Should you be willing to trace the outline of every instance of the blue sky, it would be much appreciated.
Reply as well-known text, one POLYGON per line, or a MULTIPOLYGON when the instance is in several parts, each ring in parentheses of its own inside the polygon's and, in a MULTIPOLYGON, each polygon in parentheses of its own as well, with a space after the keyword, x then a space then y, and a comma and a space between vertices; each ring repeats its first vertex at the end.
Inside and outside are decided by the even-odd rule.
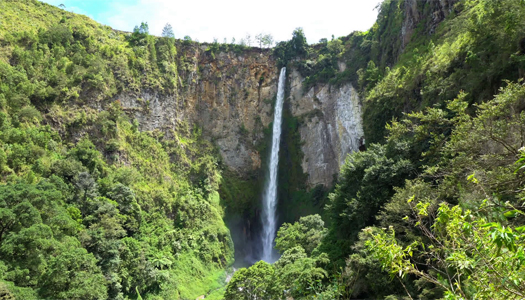
POLYGON ((249 34, 253 37, 258 33, 271 34, 276 41, 289 40, 293 30, 298 27, 303 28, 309 43, 313 43, 322 38, 330 38, 333 33, 336 37, 346 35, 356 30, 366 31, 374 24, 378 12, 375 8, 381 0, 335 0, 311 1, 269 0, 262 1, 228 0, 217 1, 203 0, 198 1, 156 0, 45 0, 43 1, 57 6, 64 3, 67 10, 86 15, 99 22, 117 29, 129 31, 142 22, 148 22, 151 33, 159 36, 166 22, 171 24, 178 39, 188 35, 195 40, 210 42, 215 38, 222 42, 225 37, 230 42, 233 36, 238 40, 249 34))

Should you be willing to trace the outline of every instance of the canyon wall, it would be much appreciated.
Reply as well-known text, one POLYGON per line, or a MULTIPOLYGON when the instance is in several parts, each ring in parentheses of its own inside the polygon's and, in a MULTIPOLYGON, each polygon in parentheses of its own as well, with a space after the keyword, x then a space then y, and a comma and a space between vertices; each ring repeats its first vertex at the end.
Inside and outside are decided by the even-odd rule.
POLYGON ((460 0, 405 0, 404 5, 404 16, 401 31, 402 51, 410 41, 410 40, 418 24, 423 21, 425 26, 425 34, 431 35, 435 32, 436 28, 446 17, 449 14, 454 10, 454 5, 460 0))
MULTIPOLYGON (((179 50, 179 79, 180 86, 176 92, 171 94, 164 94, 154 91, 144 91, 139 94, 123 93, 117 96, 126 111, 138 120, 142 130, 153 130, 157 129, 167 131, 183 124, 190 126, 197 125, 201 127, 204 135, 217 145, 224 163, 227 167, 243 176, 261 168, 261 155, 267 154, 258 152, 257 145, 263 141, 265 128, 272 122, 273 105, 277 89, 278 70, 270 50, 251 49, 240 54, 231 51, 212 54, 205 45, 181 46, 179 50)), ((346 156, 349 152, 357 150, 362 143, 361 108, 357 94, 350 83, 337 88, 327 85, 317 86, 304 93, 302 86, 302 78, 296 70, 287 73, 290 83, 290 97, 285 100, 291 102, 292 115, 300 119, 300 133, 304 157, 301 165, 304 172, 308 174, 307 186, 312 187, 319 184, 330 186, 346 156)))
POLYGON ((354 151, 358 151, 360 147, 364 146, 361 105, 357 92, 350 82, 336 87, 328 84, 316 85, 304 93, 302 84, 303 78, 295 69, 291 73, 291 89, 290 98, 292 115, 300 119, 299 131, 301 138, 301 148, 304 155, 301 165, 304 173, 308 174, 307 184, 310 188, 320 184, 331 187, 335 175, 337 174, 347 155, 354 151))
POLYGON ((143 92, 139 95, 125 93, 117 96, 123 106, 138 120, 142 130, 150 130, 159 129, 164 130, 175 129, 181 124, 201 126, 205 137, 211 140, 217 145, 224 163, 231 169, 242 175, 261 167, 260 155, 254 147, 263 139, 263 130, 272 120, 272 103, 277 87, 277 78, 278 70, 270 55, 270 50, 251 49, 240 54, 232 52, 221 52, 213 55, 204 44, 179 47, 179 81, 180 85, 175 93, 167 95, 152 91, 143 92), (144 108, 146 102, 148 109, 144 108))
MULTIPOLYGON (((160 93, 156 91, 143 91, 139 95, 127 92, 117 96, 126 110, 139 121, 142 130, 158 129, 168 131, 182 125, 198 125, 203 131, 203 135, 217 145, 224 164, 243 178, 261 168, 262 156, 268 154, 259 152, 260 144, 264 142, 264 130, 271 123, 279 70, 271 49, 248 48, 237 51, 232 50, 212 51, 209 44, 185 43, 179 41, 177 45, 178 53, 178 89, 170 93, 160 93)), ((303 91, 303 79, 297 70, 288 70, 289 96, 285 101, 289 101, 292 116, 298 118, 301 141, 301 149, 304 155, 301 162, 302 171, 307 174, 307 186, 311 188, 317 185, 331 186, 348 153, 364 147, 361 103, 356 90, 350 81, 336 86, 325 84, 316 84, 307 91, 303 91)), ((419 24, 423 24, 424 33, 431 35, 439 24, 453 11, 456 0, 405 0, 400 12, 403 16, 401 25, 394 34, 400 42, 400 48, 391 53, 401 53, 419 24)), ((339 62, 339 72, 343 72, 347 66, 339 62)))

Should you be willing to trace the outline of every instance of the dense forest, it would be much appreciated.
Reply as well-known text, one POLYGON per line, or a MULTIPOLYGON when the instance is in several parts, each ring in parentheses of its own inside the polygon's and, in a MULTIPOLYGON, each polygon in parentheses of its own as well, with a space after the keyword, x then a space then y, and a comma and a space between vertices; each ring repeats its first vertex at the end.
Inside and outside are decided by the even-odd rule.
POLYGON ((123 89, 163 88, 168 92, 176 88, 175 42, 173 38, 155 38, 142 29, 130 35, 120 34, 87 18, 35 1, 1 1, 0 60, 0 172, 2 180, 0 195, 0 298, 12 299, 188 299, 220 287, 220 277, 225 277, 224 268, 233 262, 233 246, 229 232, 222 219, 223 211, 219 204, 218 184, 221 179, 215 147, 203 139, 200 129, 183 125, 167 139, 162 132, 140 132, 136 121, 127 116, 118 101, 111 101, 106 111, 101 111, 81 101, 93 98, 95 103, 111 97, 123 89))
POLYGON ((303 217, 293 224, 285 223, 278 232, 276 246, 282 256, 275 264, 259 263, 235 273, 226 290, 226 299, 411 299, 523 299, 525 295, 525 244, 524 209, 525 191, 525 89, 523 85, 525 26, 525 2, 517 0, 483 0, 451 1, 449 14, 437 26, 431 22, 437 1, 404 1, 382 1, 376 23, 368 32, 356 32, 340 39, 322 40, 316 45, 307 46, 302 30, 295 31, 292 40, 279 43, 274 50, 281 65, 296 68, 305 76, 305 89, 320 82, 337 86, 349 80, 359 88, 364 108, 363 121, 367 143, 366 150, 350 154, 343 165, 335 188, 328 196, 327 204, 320 214, 303 217), (405 7, 412 2, 423 16, 407 44, 402 46, 401 29, 406 18, 405 7), (346 62, 347 70, 340 72, 338 62, 346 62))
MULTIPOLYGON (((525 2, 521 0, 448 0, 447 15, 436 21, 436 1, 384 0, 380 5, 378 18, 371 30, 308 45, 304 33, 299 27, 288 41, 279 42, 271 51, 278 65, 298 70, 304 77, 304 90, 321 83, 338 86, 351 81, 362 99, 366 149, 349 154, 330 193, 315 188, 304 193, 325 207, 280 227, 274 244, 282 256, 273 265, 262 261, 236 271, 226 285, 225 280, 234 259, 234 246, 225 219, 224 201, 248 198, 232 188, 235 179, 222 165, 216 145, 204 136, 200 126, 180 122, 174 131, 143 130, 115 96, 122 91, 137 93, 151 88, 170 95, 185 87, 178 74, 185 67, 179 56, 182 48, 197 42, 150 35, 144 22, 131 33, 117 31, 82 16, 33 0, 1 0, 0 5, 0 299, 194 299, 203 294, 208 299, 525 299, 525 89, 523 78, 525 67, 525 2), (422 15, 405 44, 403 29, 409 3, 422 15), (345 71, 337 66, 345 62, 345 71)), ((244 45, 214 43, 204 45, 212 58, 222 51, 252 51, 244 45)), ((300 176, 280 174, 299 181, 300 176)))

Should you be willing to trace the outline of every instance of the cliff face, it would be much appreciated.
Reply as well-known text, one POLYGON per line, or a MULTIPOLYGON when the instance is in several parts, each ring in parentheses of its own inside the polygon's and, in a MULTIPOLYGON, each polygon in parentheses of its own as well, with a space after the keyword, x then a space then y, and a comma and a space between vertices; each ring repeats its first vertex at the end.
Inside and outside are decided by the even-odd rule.
MULTIPOLYGON (((138 120, 142 130, 151 130, 158 129, 167 131, 183 124, 191 126, 195 124, 201 127, 204 135, 217 145, 224 163, 243 177, 261 168, 261 154, 257 150, 257 146, 264 137, 263 131, 273 120, 272 107, 277 90, 278 72, 276 64, 269 51, 250 50, 239 55, 233 52, 223 52, 212 55, 205 45, 180 47, 179 81, 183 86, 170 96, 153 91, 145 91, 139 94, 123 93, 117 96, 125 109, 138 120)), ((302 86, 303 79, 295 69, 288 73, 291 83, 290 96, 292 115, 300 119, 300 133, 304 157, 301 164, 303 171, 308 174, 308 186, 312 187, 319 184, 330 186, 346 156, 349 152, 357 150, 362 143, 361 108, 357 93, 350 83, 338 88, 327 85, 317 86, 304 93, 302 86)))
POLYGON ((410 40, 415 29, 421 21, 425 21, 426 34, 430 35, 434 33, 436 28, 454 8, 454 4, 458 2, 458 0, 425 0, 421 1, 417 0, 406 0, 404 3, 404 17, 401 30, 402 48, 403 50, 410 40))
POLYGON ((308 176, 307 185, 311 187, 321 184, 327 186, 332 186, 334 177, 350 152, 357 151, 364 145, 362 122, 361 107, 357 92, 350 83, 345 84, 340 87, 335 87, 327 84, 315 86, 303 94, 302 82, 304 78, 294 69, 291 73, 291 92, 290 97, 292 114, 301 120, 299 130, 302 143, 301 148, 304 155, 301 166, 303 170, 308 176))
MULTIPOLYGON (((239 51, 212 51, 210 45, 196 44, 187 45, 181 42, 177 45, 178 53, 178 89, 172 93, 161 93, 151 90, 138 94, 122 93, 115 98, 138 120, 142 130, 160 129, 168 131, 182 125, 202 127, 204 136, 217 145, 223 161, 227 167, 244 177, 261 168, 261 153, 257 150, 264 138, 264 130, 272 121, 273 106, 277 89, 278 74, 277 63, 270 49, 251 49, 239 51)), ((299 119, 299 132, 301 139, 301 149, 304 155, 301 164, 303 172, 307 174, 307 187, 319 185, 331 186, 334 178, 348 153, 359 150, 364 144, 361 103, 356 90, 350 82, 335 86, 327 84, 316 84, 307 91, 303 90, 303 78, 296 69, 288 70, 291 115, 299 119)), ((405 0, 400 8, 403 16, 399 33, 400 47, 397 51, 401 53, 410 40, 417 26, 423 25, 425 34, 432 34, 441 21, 452 11, 457 0, 421 1, 405 0)), ((345 63, 339 63, 339 73, 345 70, 345 63)))
POLYGON ((175 94, 165 95, 152 91, 144 92, 139 95, 125 93, 117 96, 123 105, 139 122, 142 130, 160 129, 165 130, 174 129, 181 124, 201 126, 205 137, 213 141, 218 147, 224 163, 242 176, 261 167, 261 158, 255 146, 263 139, 263 130, 272 120, 272 102, 277 89, 277 69, 269 51, 250 50, 238 55, 233 52, 210 53, 205 45, 181 47, 179 59, 179 82, 181 86, 175 94))
MULTIPOLYGON (((178 90, 168 94, 151 90, 142 92, 138 95, 129 92, 120 94, 115 98, 138 120, 142 130, 160 129, 168 131, 184 124, 190 127, 197 125, 202 128, 204 136, 216 144, 225 165, 243 177, 261 168, 261 153, 257 150, 264 137, 263 131, 271 122, 279 72, 276 61, 269 49, 249 49, 238 52, 230 51, 212 52, 207 45, 178 43, 178 90)), ((327 84, 316 84, 307 91, 303 90, 303 78, 297 70, 288 70, 291 114, 299 119, 299 131, 301 139, 301 149, 304 155, 301 163, 302 171, 308 175, 307 186, 312 187, 320 184, 331 187, 334 178, 348 153, 359 150, 364 144, 361 103, 356 90, 350 82, 335 86, 327 84)), ((401 53, 412 36, 416 27, 422 24, 426 33, 431 35, 442 20, 452 11, 457 0, 422 1, 406 0, 401 8, 403 19, 398 36, 402 47, 396 50, 401 53)), ((338 71, 343 72, 346 66, 340 62, 338 71)))

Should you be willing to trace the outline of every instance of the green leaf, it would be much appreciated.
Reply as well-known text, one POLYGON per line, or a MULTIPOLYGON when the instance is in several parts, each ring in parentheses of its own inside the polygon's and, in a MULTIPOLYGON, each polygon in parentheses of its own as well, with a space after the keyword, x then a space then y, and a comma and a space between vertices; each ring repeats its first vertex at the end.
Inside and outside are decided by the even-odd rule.
POLYGON ((519 212, 516 210, 512 210, 510 211, 509 211, 505 213, 504 212, 504 217, 508 219, 511 218, 515 218, 516 216, 519 212))

